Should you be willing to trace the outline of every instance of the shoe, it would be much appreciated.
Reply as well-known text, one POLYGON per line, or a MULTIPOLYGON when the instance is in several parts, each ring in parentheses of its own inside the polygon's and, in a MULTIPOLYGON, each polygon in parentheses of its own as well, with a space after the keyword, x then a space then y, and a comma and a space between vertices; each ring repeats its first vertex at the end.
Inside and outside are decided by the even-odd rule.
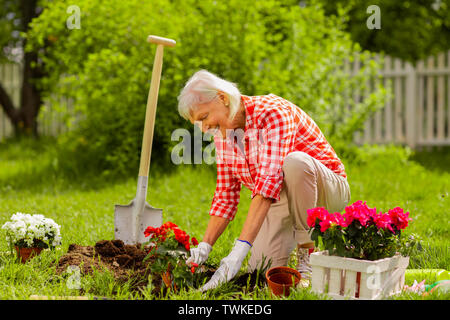
POLYGON ((306 248, 297 248, 297 264, 296 268, 297 270, 301 275, 302 279, 309 280, 311 279, 312 269, 310 265, 310 254, 314 251, 313 247, 312 249, 306 248))

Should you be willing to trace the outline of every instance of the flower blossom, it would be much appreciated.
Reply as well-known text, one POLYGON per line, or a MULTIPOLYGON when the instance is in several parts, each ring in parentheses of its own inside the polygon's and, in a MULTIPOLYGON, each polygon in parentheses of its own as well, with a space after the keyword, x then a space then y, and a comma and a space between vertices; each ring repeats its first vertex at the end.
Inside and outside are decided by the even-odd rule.
POLYGON ((327 213, 319 224, 321 228, 320 230, 321 232, 325 232, 328 228, 336 226, 341 226, 345 225, 345 221, 340 213, 327 213))
POLYGON ((393 225, 399 230, 405 229, 408 225, 408 222, 412 220, 409 216, 409 212, 404 213, 403 209, 400 207, 396 207, 393 209, 388 210, 388 214, 392 220, 393 225))
POLYGON ((308 209, 307 212, 307 225, 310 227, 314 227, 316 222, 316 219, 320 219, 318 220, 321 221, 326 217, 326 215, 330 213, 323 207, 316 207, 318 208, 308 209))
POLYGON ((191 273, 195 274, 193 273, 195 273, 195 269, 199 266, 197 263, 192 262, 191 265, 191 273))
POLYGON ((40 214, 34 214, 34 215, 18 212, 12 215, 10 221, 3 224, 2 229, 6 230, 6 236, 8 241, 16 245, 20 243, 24 244, 28 247, 32 247, 36 245, 40 242, 43 242, 50 246, 56 246, 61 244, 60 226, 56 224, 54 220, 47 218, 40 214))
POLYGON ((392 227, 392 222, 393 222, 391 217, 389 214, 385 214, 381 213, 377 214, 376 213, 372 215, 372 220, 373 218, 374 223, 378 229, 387 229, 392 232, 394 232, 393 228, 392 227))
POLYGON ((370 218, 373 214, 376 214, 376 208, 372 208, 374 209, 368 207, 365 201, 359 200, 352 204, 352 205, 345 207, 345 212, 344 214, 345 222, 347 226, 351 224, 354 220, 356 220, 360 222, 361 226, 365 227, 370 218))
POLYGON ((188 252, 190 249, 190 244, 194 245, 194 246, 198 245, 198 241, 194 238, 190 239, 190 236, 186 232, 182 230, 175 224, 169 221, 169 222, 164 223, 161 227, 157 228, 149 226, 144 232, 145 237, 149 237, 153 239, 158 242, 163 242, 169 237, 174 236, 175 240, 181 244, 188 252))

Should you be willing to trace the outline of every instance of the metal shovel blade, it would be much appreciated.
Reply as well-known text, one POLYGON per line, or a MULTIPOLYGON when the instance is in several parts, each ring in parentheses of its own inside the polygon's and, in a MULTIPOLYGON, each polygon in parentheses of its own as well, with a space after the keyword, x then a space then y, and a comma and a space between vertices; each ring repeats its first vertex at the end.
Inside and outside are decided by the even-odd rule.
POLYGON ((138 201, 135 199, 127 205, 115 205, 114 223, 115 227, 115 239, 120 239, 126 244, 146 243, 149 239, 145 237, 144 232, 148 226, 156 227, 160 227, 163 221, 162 214, 163 209, 154 208, 146 202, 144 205, 140 214, 135 215, 139 208, 138 201), (136 216, 138 218, 132 218, 136 216))

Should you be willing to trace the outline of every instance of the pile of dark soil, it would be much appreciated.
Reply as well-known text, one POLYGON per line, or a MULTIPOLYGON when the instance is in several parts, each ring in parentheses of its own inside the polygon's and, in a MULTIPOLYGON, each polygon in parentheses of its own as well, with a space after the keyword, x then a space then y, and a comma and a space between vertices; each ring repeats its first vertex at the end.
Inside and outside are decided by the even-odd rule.
POLYGON ((60 258, 57 264, 56 271, 59 274, 66 272, 69 266, 79 266, 81 274, 92 274, 95 269, 101 271, 106 267, 114 276, 118 281, 128 281, 131 276, 138 286, 145 286, 148 281, 148 275, 152 272, 149 267, 152 262, 151 258, 143 262, 150 247, 142 249, 140 244, 132 245, 125 245, 122 240, 100 240, 93 246, 82 246, 75 244, 69 245, 68 252, 60 258))
MULTIPOLYGON (((70 266, 79 266, 81 274, 92 274, 96 270, 101 271, 107 268, 114 276, 117 281, 124 282, 132 280, 132 289, 136 289, 147 286, 149 277, 152 273, 151 266, 153 262, 152 258, 143 261, 151 247, 145 247, 142 249, 140 244, 132 245, 125 245, 122 240, 100 240, 93 246, 83 246, 75 244, 69 245, 68 252, 60 258, 57 263, 56 270, 57 274, 62 274, 66 272, 70 266)), ((257 275, 256 271, 252 273, 245 273, 233 279, 233 283, 243 290, 253 291, 255 285, 261 286, 266 282, 263 274, 257 275)), ((153 294, 161 294, 161 288, 165 289, 163 285, 161 277, 152 275, 153 294)), ((205 277, 209 278, 215 273, 215 267, 203 265, 200 282, 200 284, 205 277)))
POLYGON ((259 288, 263 287, 266 283, 265 275, 261 273, 259 273, 259 275, 257 270, 256 270, 251 273, 246 273, 239 275, 231 281, 233 281, 233 282, 237 287, 250 292, 254 290, 256 286, 261 287, 259 288))

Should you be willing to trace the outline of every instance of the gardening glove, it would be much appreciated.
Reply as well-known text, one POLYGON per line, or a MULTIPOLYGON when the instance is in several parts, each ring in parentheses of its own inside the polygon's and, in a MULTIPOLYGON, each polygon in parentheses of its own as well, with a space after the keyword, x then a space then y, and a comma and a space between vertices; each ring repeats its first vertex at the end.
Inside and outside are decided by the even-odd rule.
POLYGON ((192 248, 190 251, 190 256, 187 260, 185 264, 190 265, 193 263, 200 265, 204 263, 207 260, 208 256, 212 249, 211 245, 205 242, 200 242, 198 246, 196 248, 192 248))
POLYGON ((236 240, 233 248, 230 254, 226 257, 222 259, 219 267, 211 278, 200 290, 204 291, 215 288, 221 283, 230 281, 238 272, 241 267, 242 263, 245 258, 251 247, 251 246, 248 242, 240 240, 236 240))

